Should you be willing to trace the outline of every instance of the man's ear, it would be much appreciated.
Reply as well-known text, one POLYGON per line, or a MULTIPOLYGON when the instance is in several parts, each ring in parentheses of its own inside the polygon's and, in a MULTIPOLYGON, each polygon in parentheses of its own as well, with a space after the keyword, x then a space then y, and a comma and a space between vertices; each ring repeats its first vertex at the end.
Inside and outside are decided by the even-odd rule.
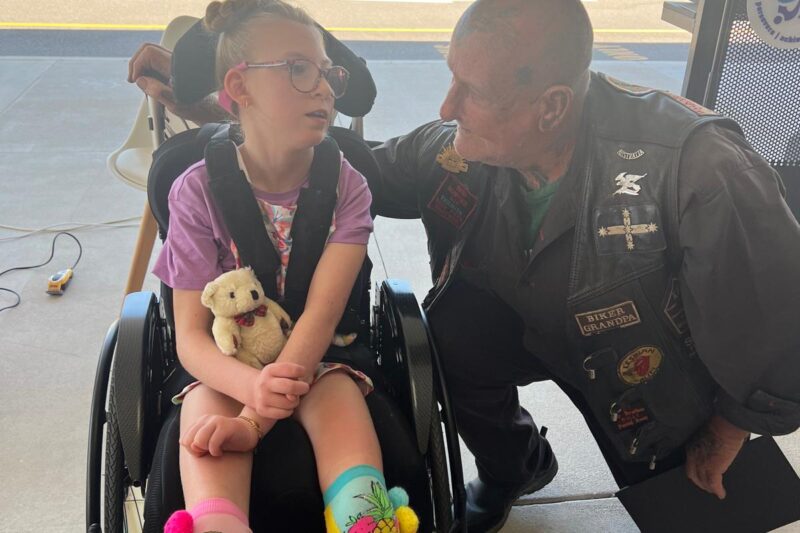
POLYGON ((211 309, 213 304, 213 297, 219 287, 218 282, 209 282, 205 287, 201 295, 201 304, 210 309, 211 309))
POLYGON ((548 133, 559 129, 563 124, 571 109, 574 98, 573 90, 569 87, 564 85, 555 85, 546 90, 539 99, 542 107, 542 111, 539 118, 539 128, 544 133, 548 133))
POLYGON ((241 108, 244 102, 249 96, 246 85, 243 71, 234 68, 229 70, 224 77, 223 84, 225 90, 234 102, 241 108))

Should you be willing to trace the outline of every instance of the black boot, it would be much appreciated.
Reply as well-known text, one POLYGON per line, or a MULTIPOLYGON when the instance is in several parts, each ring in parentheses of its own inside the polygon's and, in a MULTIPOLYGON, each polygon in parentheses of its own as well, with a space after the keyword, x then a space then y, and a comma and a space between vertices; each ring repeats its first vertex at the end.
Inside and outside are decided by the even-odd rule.
POLYGON ((479 477, 469 482, 466 487, 466 520, 468 533, 495 533, 505 524, 513 504, 519 497, 538 491, 551 482, 558 470, 558 463, 546 438, 547 428, 541 427, 539 445, 535 453, 536 468, 533 477, 527 482, 521 485, 504 486, 484 481, 479 477))

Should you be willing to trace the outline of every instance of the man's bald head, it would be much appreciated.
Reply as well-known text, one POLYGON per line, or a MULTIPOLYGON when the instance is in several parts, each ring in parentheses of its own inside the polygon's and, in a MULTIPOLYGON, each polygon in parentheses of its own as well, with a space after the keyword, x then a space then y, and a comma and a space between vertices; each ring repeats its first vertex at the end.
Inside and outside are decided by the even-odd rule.
POLYGON ((470 35, 477 33, 489 34, 492 49, 491 53, 500 61, 512 60, 515 69, 514 76, 520 85, 548 86, 555 84, 573 85, 584 78, 588 70, 592 55, 593 31, 587 12, 580 0, 478 0, 463 14, 454 31, 453 40, 456 44, 470 35))

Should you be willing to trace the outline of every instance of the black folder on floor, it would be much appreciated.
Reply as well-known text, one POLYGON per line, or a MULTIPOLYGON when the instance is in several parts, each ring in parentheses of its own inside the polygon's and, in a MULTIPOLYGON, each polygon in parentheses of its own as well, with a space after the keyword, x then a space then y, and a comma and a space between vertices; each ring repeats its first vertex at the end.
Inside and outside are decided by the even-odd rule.
POLYGON ((617 496, 643 533, 693 533, 756 533, 767 532, 800 519, 800 480, 774 440, 769 437, 761 437, 748 441, 722 480, 728 494, 724 501, 697 488, 686 476, 684 466, 679 467, 640 483, 620 490, 617 496))

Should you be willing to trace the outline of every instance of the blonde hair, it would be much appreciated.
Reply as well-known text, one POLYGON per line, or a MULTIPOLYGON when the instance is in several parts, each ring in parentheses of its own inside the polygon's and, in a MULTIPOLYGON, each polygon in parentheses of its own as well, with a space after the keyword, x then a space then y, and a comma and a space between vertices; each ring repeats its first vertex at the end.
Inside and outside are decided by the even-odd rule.
POLYGON ((248 50, 252 41, 252 31, 253 23, 264 17, 276 17, 306 25, 316 27, 314 20, 302 9, 291 5, 281 0, 225 0, 211 2, 207 7, 204 23, 207 29, 220 34, 216 52, 215 67, 215 73, 219 88, 223 85, 225 74, 232 68, 246 60, 248 50))

